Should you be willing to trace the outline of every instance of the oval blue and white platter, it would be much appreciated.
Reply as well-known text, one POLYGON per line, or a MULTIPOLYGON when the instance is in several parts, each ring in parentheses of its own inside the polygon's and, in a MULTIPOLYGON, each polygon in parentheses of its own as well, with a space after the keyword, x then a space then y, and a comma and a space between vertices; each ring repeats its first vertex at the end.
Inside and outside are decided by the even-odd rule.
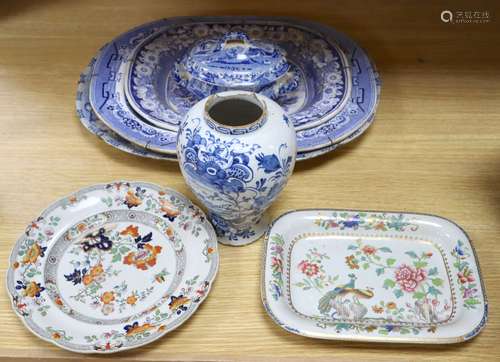
MULTIPOLYGON (((96 64, 90 91, 91 104, 98 117, 109 127, 121 136, 142 147, 161 153, 174 153, 176 131, 163 129, 144 120, 136 114, 127 101, 123 87, 127 90, 125 73, 131 71, 135 53, 147 45, 142 46, 141 41, 150 42, 169 33, 181 32, 181 39, 189 40, 192 34, 181 31, 187 27, 202 26, 229 26, 238 27, 256 25, 263 27, 280 27, 311 29, 329 39, 334 39, 339 50, 339 54, 343 53, 349 62, 350 77, 352 85, 349 96, 344 106, 339 108, 335 115, 314 127, 298 131, 297 136, 299 152, 318 150, 329 146, 346 138, 366 123, 374 113, 378 100, 380 87, 377 73, 365 52, 350 39, 331 28, 319 24, 285 18, 257 17, 206 17, 190 18, 182 17, 162 20, 138 27, 118 37, 104 49, 96 64)), ((161 119, 172 124, 164 127, 175 128, 183 114, 182 103, 177 102, 169 116, 161 119)), ((297 127, 301 127, 299 114, 303 114, 306 118, 310 116, 304 109, 293 114, 297 127)), ((310 126, 311 118, 305 122, 306 128, 310 126)), ((168 79, 165 79, 164 87, 168 86, 168 79)), ((259 27, 254 27, 257 35, 259 27)))

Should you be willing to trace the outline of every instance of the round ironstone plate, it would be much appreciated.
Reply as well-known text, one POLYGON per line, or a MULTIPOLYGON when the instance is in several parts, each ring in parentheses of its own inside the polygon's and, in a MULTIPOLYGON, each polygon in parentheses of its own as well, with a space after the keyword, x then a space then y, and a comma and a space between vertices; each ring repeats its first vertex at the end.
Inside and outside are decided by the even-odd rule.
POLYGON ((106 353, 139 347, 155 340, 179 326, 192 315, 207 295, 217 272, 219 258, 215 233, 202 212, 181 194, 152 184, 136 182, 115 182, 88 187, 54 203, 30 224, 14 246, 7 275, 7 285, 15 312, 34 334, 61 347, 75 352, 88 353, 97 352, 106 353))

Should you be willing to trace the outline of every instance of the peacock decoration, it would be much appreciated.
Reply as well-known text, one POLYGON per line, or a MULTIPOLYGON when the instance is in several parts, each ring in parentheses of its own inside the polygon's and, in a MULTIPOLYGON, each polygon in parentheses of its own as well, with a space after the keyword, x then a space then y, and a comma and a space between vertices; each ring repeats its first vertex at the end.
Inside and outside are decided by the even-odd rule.
POLYGON ((337 319, 341 319, 360 320, 365 316, 368 310, 360 301, 360 299, 368 299, 374 297, 373 288, 359 289, 355 287, 356 276, 352 273, 348 275, 350 279, 348 283, 336 287, 332 290, 328 292, 319 300, 318 309, 321 314, 337 319))

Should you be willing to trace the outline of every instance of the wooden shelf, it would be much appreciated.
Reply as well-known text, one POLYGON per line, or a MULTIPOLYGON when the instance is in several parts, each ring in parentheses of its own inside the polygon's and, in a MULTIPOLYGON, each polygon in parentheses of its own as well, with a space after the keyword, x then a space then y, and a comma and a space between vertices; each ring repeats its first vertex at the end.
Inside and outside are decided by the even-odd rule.
MULTIPOLYGON (((268 318, 261 304, 259 288, 262 241, 240 248, 220 246, 221 266, 212 293, 196 314, 182 327, 154 343, 139 349, 118 354, 115 358, 143 361, 172 359, 177 360, 276 359, 280 357, 385 360, 392 359, 446 360, 491 359, 500 357, 499 318, 500 293, 495 280, 500 274, 500 104, 500 8, 498 3, 455 2, 445 5, 453 10, 488 10, 492 18, 488 24, 445 24, 439 18, 446 6, 433 2, 398 2, 306 1, 290 0, 285 2, 212 0, 170 1, 3 1, 0 9, 0 156, 2 171, 0 178, 0 243, 1 278, 5 277, 10 250, 28 222, 54 200, 87 185, 121 179, 149 181, 174 188, 192 198, 176 164, 134 157, 114 149, 87 132, 79 123, 75 113, 76 84, 81 70, 104 43, 132 27, 158 18, 182 15, 221 15, 238 14, 295 16, 331 25, 355 39, 374 59, 382 78, 382 96, 375 122, 360 139, 331 154, 298 164, 288 186, 270 211, 274 217, 290 209, 321 207, 412 211, 438 214, 456 221, 470 234, 477 250, 490 303, 490 321, 485 330, 473 341, 460 345, 426 346, 369 344, 314 340, 286 333, 268 318)), ((37 338, 25 329, 11 309, 5 288, 0 288, 0 359, 82 359, 78 355, 62 350, 37 338)))

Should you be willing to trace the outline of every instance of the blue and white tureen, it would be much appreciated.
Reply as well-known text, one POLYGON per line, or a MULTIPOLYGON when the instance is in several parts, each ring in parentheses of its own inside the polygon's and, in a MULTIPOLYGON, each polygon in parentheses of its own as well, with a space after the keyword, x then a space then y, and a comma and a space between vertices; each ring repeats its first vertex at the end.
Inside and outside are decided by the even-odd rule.
POLYGON ((286 58, 284 50, 270 43, 250 39, 246 33, 238 31, 227 32, 223 37, 208 39, 203 39, 196 43, 180 61, 175 63, 173 75, 175 80, 183 87, 196 96, 202 98, 215 93, 230 90, 243 90, 261 93, 271 98, 276 98, 281 95, 295 90, 298 86, 299 81, 297 73, 290 71, 291 67, 286 58))

